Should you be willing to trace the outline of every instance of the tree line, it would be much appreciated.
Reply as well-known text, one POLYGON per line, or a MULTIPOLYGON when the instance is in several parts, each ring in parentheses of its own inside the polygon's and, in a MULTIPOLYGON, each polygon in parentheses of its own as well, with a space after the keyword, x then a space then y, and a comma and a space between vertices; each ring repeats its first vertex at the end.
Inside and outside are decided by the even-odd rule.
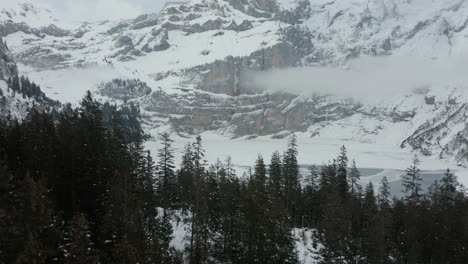
MULTIPOLYGON (((45 106, 50 110, 50 108, 56 107, 60 105, 60 103, 49 98, 43 93, 39 85, 35 83, 30 81, 27 77, 23 76, 18 76, 20 75, 16 74, 6 80, 7 84, 7 91, 11 90, 13 94, 17 94, 21 95, 23 99, 33 99, 45 106)), ((3 96, 2 92, 0 90, 0 96, 3 96)))
POLYGON ((449 169, 440 182, 434 183, 426 194, 422 191, 419 161, 415 157, 403 178, 405 193, 403 198, 391 197, 388 180, 383 178, 376 193, 373 183, 360 187, 360 173, 354 161, 349 162, 344 146, 336 159, 319 167, 310 167, 309 174, 301 178, 296 137, 292 137, 284 153, 275 152, 267 162, 260 155, 244 177, 238 177, 230 158, 211 165, 206 163, 202 139, 198 137, 184 148, 181 164, 175 164, 173 141, 167 133, 159 135, 161 148, 154 157, 143 147, 144 137, 137 125, 128 126, 117 108, 100 104, 88 93, 77 108, 67 105, 55 113, 41 112, 33 108, 25 120, 19 121, 8 117, 0 118, 0 263, 295 263, 299 263, 292 228, 310 229, 320 255, 317 261, 323 263, 468 263, 468 198, 449 169), (184 250, 176 249, 173 243, 175 218, 187 225, 184 250))

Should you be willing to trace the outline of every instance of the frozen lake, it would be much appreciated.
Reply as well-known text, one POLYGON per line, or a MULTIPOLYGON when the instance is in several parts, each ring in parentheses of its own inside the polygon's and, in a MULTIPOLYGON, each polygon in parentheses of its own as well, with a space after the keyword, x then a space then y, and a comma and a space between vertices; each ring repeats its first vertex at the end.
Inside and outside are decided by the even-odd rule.
MULTIPOLYGON (((303 173, 307 173, 308 164, 314 164, 318 166, 328 163, 338 156, 340 147, 345 145, 347 149, 349 160, 355 160, 362 173, 361 183, 364 187, 370 180, 377 186, 384 175, 388 178, 393 195, 401 194, 401 175, 405 174, 405 169, 411 164, 414 154, 411 150, 395 147, 394 143, 357 142, 344 139, 337 139, 333 137, 325 137, 311 138, 307 133, 297 133, 298 141, 298 160, 302 167, 303 173)), ((288 139, 273 139, 269 137, 257 137, 253 139, 241 138, 233 139, 211 132, 204 132, 202 136, 202 144, 206 152, 206 159, 208 164, 215 163, 218 158, 223 162, 230 156, 237 169, 237 174, 241 176, 249 167, 253 167, 258 155, 262 155, 268 165, 272 153, 276 151, 283 152, 287 147, 288 139)), ((436 180, 440 179, 447 168, 451 169, 461 183, 468 187, 468 169, 449 162, 432 157, 418 156, 421 162, 420 166, 425 189, 436 180)), ((194 137, 186 138, 173 135, 176 164, 180 164, 181 159, 185 145, 194 141, 194 137)), ((146 147, 156 154, 159 147, 158 141, 150 141, 146 143, 146 147)))

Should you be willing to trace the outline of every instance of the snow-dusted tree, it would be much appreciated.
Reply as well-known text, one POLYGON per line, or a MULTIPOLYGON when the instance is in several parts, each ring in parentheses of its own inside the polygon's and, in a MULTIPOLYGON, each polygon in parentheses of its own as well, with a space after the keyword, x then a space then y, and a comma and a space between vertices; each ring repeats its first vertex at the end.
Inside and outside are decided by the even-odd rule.
POLYGON ((97 263, 97 253, 94 247, 94 244, 91 239, 91 232, 89 224, 87 219, 84 214, 80 214, 73 217, 70 225, 66 230, 64 240, 65 244, 63 245, 62 249, 64 253, 64 263, 71 264, 76 264, 97 263))

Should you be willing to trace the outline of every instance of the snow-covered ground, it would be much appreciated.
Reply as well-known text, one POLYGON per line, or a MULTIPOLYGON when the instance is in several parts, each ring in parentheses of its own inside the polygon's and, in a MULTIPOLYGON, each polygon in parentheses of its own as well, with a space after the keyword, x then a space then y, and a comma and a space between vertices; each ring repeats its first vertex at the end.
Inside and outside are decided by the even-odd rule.
MULTIPOLYGON (((295 228, 291 230, 295 244, 299 259, 301 264, 315 264, 319 263, 320 259, 319 251, 321 248, 321 244, 313 240, 313 229, 303 229, 295 228)), ((170 245, 178 251, 185 252, 187 247, 190 235, 190 226, 182 220, 184 216, 181 211, 177 211, 173 216, 171 222, 173 230, 173 238, 170 245)), ((162 209, 160 208, 159 212, 162 216, 162 209)))
MULTIPOLYGON (((410 165, 415 154, 407 149, 401 149, 390 142, 378 144, 352 141, 334 136, 330 137, 326 135, 313 137, 307 133, 296 133, 298 138, 299 164, 305 168, 310 165, 318 165, 327 164, 339 155, 340 147, 344 145, 347 149, 349 158, 356 160, 358 166, 364 173, 360 184, 364 185, 371 181, 377 186, 384 175, 391 182, 395 182, 391 189, 399 190, 399 186, 400 176, 404 174, 404 170, 410 165)), ((256 158, 261 154, 268 162, 273 151, 283 152, 287 147, 288 138, 280 139, 273 139, 269 136, 263 136, 252 139, 242 138, 234 139, 211 132, 201 133, 202 143, 206 151, 206 159, 209 164, 215 163, 218 158, 223 162, 230 156, 237 169, 237 174, 240 176, 254 165, 256 158)), ((458 176, 459 182, 468 187, 468 168, 459 167, 455 164, 432 157, 419 156, 421 163, 420 167, 423 171, 423 178, 430 182, 424 183, 430 185, 437 177, 433 175, 442 175, 443 170, 449 168, 458 176)), ((186 137, 173 136, 175 142, 173 147, 176 153, 176 163, 180 164, 185 145, 194 141, 194 137, 186 137)), ((159 147, 158 140, 153 140, 146 143, 146 147, 154 154, 159 147)), ((304 175, 307 170, 303 170, 304 175)))
POLYGON ((293 236, 295 240, 296 248, 298 255, 300 264, 316 264, 320 263, 321 258, 319 254, 319 251, 321 247, 321 244, 314 241, 312 236, 314 231, 310 229, 300 229, 296 228, 292 230, 293 236))

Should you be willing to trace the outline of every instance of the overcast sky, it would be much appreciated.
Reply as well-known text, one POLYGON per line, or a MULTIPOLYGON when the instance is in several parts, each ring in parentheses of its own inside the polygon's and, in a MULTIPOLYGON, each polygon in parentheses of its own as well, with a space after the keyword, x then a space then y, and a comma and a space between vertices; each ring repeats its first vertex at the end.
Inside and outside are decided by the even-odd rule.
POLYGON ((59 11, 57 17, 71 21, 85 21, 108 20, 127 18, 134 18, 139 15, 145 13, 151 13, 159 11, 160 9, 167 0, 30 0, 30 2, 39 2, 47 6, 52 9, 59 11))

